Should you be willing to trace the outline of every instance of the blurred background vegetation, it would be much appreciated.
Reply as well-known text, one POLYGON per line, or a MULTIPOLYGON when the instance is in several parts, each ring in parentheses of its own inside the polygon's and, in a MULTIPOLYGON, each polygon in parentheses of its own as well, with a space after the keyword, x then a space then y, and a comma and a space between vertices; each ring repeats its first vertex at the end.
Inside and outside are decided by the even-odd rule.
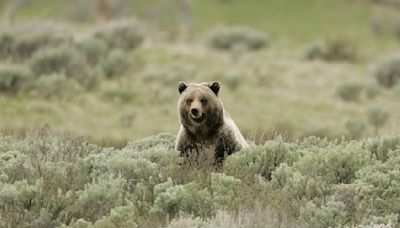
POLYGON ((344 135, 350 139, 376 135, 388 135, 399 134, 400 62, 400 1, 394 0, 250 0, 99 0, 95 1, 61 0, 0 0, 0 127, 21 131, 46 124, 52 129, 70 132, 74 135, 87 136, 110 145, 123 146, 127 141, 162 132, 176 132, 179 125, 176 108, 178 98, 177 81, 203 81, 220 80, 222 84, 221 97, 225 106, 248 139, 260 141, 282 135, 289 141, 312 135, 334 138, 344 135))

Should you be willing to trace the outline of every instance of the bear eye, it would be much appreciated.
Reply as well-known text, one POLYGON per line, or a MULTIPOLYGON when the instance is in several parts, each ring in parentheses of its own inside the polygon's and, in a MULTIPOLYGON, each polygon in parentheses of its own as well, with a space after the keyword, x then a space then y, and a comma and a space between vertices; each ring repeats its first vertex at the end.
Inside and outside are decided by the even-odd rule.
POLYGON ((204 99, 204 98, 200 100, 201 103, 205 105, 206 105, 208 101, 206 100, 208 99, 204 99))
POLYGON ((190 98, 186 100, 187 104, 188 104, 192 103, 193 99, 190 98))

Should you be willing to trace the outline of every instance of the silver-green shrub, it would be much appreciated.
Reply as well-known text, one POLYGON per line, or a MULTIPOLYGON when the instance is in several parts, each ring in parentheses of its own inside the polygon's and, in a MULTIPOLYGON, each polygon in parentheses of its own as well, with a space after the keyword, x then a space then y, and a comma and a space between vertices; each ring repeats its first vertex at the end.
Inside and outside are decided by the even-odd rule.
POLYGON ((349 82, 345 83, 344 83, 339 86, 336 91, 338 96, 343 100, 346 101, 359 101, 362 90, 362 86, 356 83, 352 83, 349 82))
POLYGON ((155 186, 154 193, 155 200, 150 212, 152 214, 164 216, 168 216, 169 218, 173 218, 180 213, 184 213, 191 214, 195 216, 205 217, 209 216, 213 213, 212 206, 212 197, 210 193, 207 189, 202 189, 197 185, 195 183, 191 183, 183 185, 174 185, 170 178, 166 183, 162 183, 155 186))
POLYGON ((384 59, 380 60, 380 62, 376 63, 372 71, 372 76, 376 79, 377 83, 384 87, 389 88, 393 87, 397 84, 399 79, 400 79, 400 56, 399 54, 395 54, 384 59))
POLYGON ((10 28, 10 32, 12 33, 15 38, 13 45, 12 51, 14 59, 19 60, 23 60, 28 59, 37 51, 43 48, 48 47, 55 47, 67 45, 73 43, 73 38, 70 27, 66 25, 61 23, 47 22, 49 23, 31 23, 23 24, 14 28, 10 28))
POLYGON ((304 175, 319 178, 323 178, 324 181, 331 184, 350 183, 355 179, 356 172, 363 167, 367 160, 369 153, 361 146, 355 143, 349 142, 350 143, 341 142, 339 143, 331 143, 327 148, 319 148, 314 151, 309 151, 307 148, 306 151, 301 151, 304 155, 295 162, 294 167, 304 175))
POLYGON ((32 80, 32 76, 30 70, 26 66, 22 65, 13 65, 7 64, 9 65, 0 65, 0 92, 13 94, 14 93, 18 92, 20 90, 28 83, 32 80))
POLYGON ((95 65, 101 61, 107 53, 108 49, 107 43, 101 39, 97 38, 94 38, 90 37, 78 43, 78 46, 80 50, 84 53, 87 60, 91 65, 95 65))
POLYGON ((236 208, 237 204, 236 200, 241 193, 240 188, 241 181, 231 176, 228 176, 222 173, 211 173, 211 183, 212 199, 215 205, 215 208, 224 210, 236 208))
POLYGON ((75 72, 79 69, 75 68, 78 64, 78 62, 85 61, 82 55, 76 50, 70 47, 65 46, 65 47, 50 48, 46 48, 39 51, 35 53, 29 61, 29 64, 32 70, 32 72, 39 76, 48 74, 57 73, 65 73, 68 77, 73 77, 75 73, 78 74, 83 72, 75 72))
POLYGON ((174 219, 171 228, 194 224, 206 227, 227 225, 243 227, 273 227, 285 226, 298 227, 371 227, 378 224, 397 227, 400 208, 399 182, 400 150, 398 138, 376 138, 348 141, 333 141, 311 137, 295 142, 285 142, 280 139, 268 141, 265 145, 253 146, 228 157, 223 167, 203 169, 201 164, 182 165, 178 152, 174 151, 175 136, 171 134, 162 134, 131 142, 122 149, 96 146, 85 139, 71 137, 66 135, 43 130, 36 132, 27 132, 24 138, 0 134, 0 227, 165 227, 174 219))
POLYGON ((269 45, 269 41, 264 33, 247 27, 240 26, 238 27, 218 27, 209 32, 207 40, 209 46, 216 49, 223 50, 233 50, 239 47, 242 47, 247 50, 258 50, 264 48, 269 45))
POLYGON ((246 177, 252 177, 255 175, 260 175, 269 181, 273 172, 280 164, 284 162, 288 163, 292 163, 294 158, 293 154, 291 150, 291 145, 279 140, 276 141, 268 141, 263 145, 261 145, 254 147, 250 150, 246 150, 241 153, 238 153, 228 157, 225 166, 225 170, 227 174, 232 176, 241 178, 246 177))
POLYGON ((323 228, 326 227, 340 227, 345 224, 346 220, 345 205, 342 203, 334 200, 330 200, 325 204, 319 207, 312 202, 308 202, 301 210, 300 221, 307 227, 323 228))
POLYGON ((126 72, 129 66, 128 62, 129 58, 129 56, 121 49, 112 49, 106 58, 102 63, 102 69, 105 75, 109 78, 120 76, 126 72))

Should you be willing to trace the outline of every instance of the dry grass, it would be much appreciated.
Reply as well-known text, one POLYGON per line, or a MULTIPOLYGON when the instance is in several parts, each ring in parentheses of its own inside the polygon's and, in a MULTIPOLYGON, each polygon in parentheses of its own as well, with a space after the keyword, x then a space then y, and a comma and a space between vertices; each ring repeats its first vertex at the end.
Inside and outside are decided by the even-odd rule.
POLYGON ((302 227, 294 219, 288 216, 283 213, 279 213, 269 208, 261 208, 258 207, 250 209, 244 209, 240 210, 235 214, 225 211, 218 211, 216 215, 212 218, 208 220, 203 220, 199 218, 195 218, 184 216, 174 220, 169 224, 168 228, 269 228, 282 227, 289 228, 302 227))

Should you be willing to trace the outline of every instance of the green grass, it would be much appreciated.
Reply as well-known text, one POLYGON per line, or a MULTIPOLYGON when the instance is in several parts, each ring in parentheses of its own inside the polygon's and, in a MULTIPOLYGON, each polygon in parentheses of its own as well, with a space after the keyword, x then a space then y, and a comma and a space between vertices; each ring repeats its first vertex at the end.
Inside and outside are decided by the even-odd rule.
POLYGON ((268 1, 262 0, 240 1, 220 1, 206 0, 204 1, 198 1, 195 10, 196 18, 202 28, 206 29, 210 26, 221 23, 229 25, 234 25, 241 24, 258 28, 270 32, 277 40, 286 39, 300 43, 313 41, 313 40, 322 36, 328 36, 340 33, 354 32, 354 27, 357 27, 356 31, 365 33, 368 29, 368 23, 372 9, 371 5, 355 1, 350 2, 342 0, 336 1, 303 0, 295 1, 268 1))
MULTIPOLYGON (((271 0, 252 0, 248 1, 226 0, 204 0, 192 2, 192 15, 197 37, 216 25, 246 25, 268 32, 274 41, 281 43, 295 45, 313 42, 318 39, 340 35, 344 35, 355 39, 359 42, 374 46, 379 46, 383 45, 380 39, 376 39, 370 36, 370 25, 373 20, 382 21, 384 28, 393 25, 398 13, 394 8, 378 6, 368 1, 352 1, 340 0, 332 1, 310 0, 287 1, 271 0)), ((171 29, 175 30, 180 18, 179 5, 173 2, 169 5, 157 0, 150 1, 132 0, 130 4, 135 15, 140 18, 153 21, 171 29), (159 21, 150 15, 149 12, 156 13, 159 21)), ((65 2, 56 1, 40 0, 17 9, 17 17, 32 19, 37 18, 62 18, 62 12, 73 7, 78 4, 76 0, 65 2)), ((389 39, 392 46, 395 40, 389 39)), ((386 41, 390 36, 385 36, 386 41)))
MULTIPOLYGON (((146 44, 129 54, 129 71, 118 79, 102 80, 96 90, 76 95, 71 99, 58 100, 54 99, 48 100, 38 97, 26 97, 22 94, 16 97, 0 95, 0 124, 12 128, 24 129, 48 123, 54 129, 69 131, 76 135, 90 136, 99 141, 106 139, 124 144, 127 140, 140 138, 162 132, 176 132, 179 126, 176 107, 179 96, 176 88, 178 80, 193 81, 222 80, 221 98, 226 108, 246 136, 258 139, 262 134, 274 132, 277 127, 281 133, 287 133, 292 140, 314 132, 320 132, 323 136, 336 137, 346 134, 345 124, 348 119, 357 119, 366 123, 366 111, 372 107, 381 107, 390 113, 389 122, 380 130, 381 134, 399 134, 397 94, 394 90, 384 90, 377 98, 369 100, 362 95, 361 101, 350 103, 342 101, 336 94, 337 87, 345 82, 355 82, 365 86, 374 81, 370 77, 370 67, 379 59, 393 52, 400 44, 391 33, 390 27, 396 18, 397 11, 388 7, 375 5, 368 1, 323 1, 319 0, 275 1, 258 0, 244 1, 216 1, 208 0, 196 1, 193 6, 195 29, 195 39, 185 43, 172 43, 159 37, 159 33, 154 33, 155 21, 150 20, 146 13, 152 6, 157 12, 157 4, 162 12, 165 5, 159 1, 148 2, 140 0, 131 2, 133 13, 151 27, 146 35, 146 44), (257 52, 244 53, 238 58, 228 53, 213 51, 205 46, 204 38, 208 30, 220 24, 229 25, 246 25, 266 32, 271 35, 271 47, 257 52), (304 48, 316 40, 335 36, 343 37, 356 44, 359 58, 353 63, 341 62, 305 61, 304 56, 304 48), (158 72, 175 64, 191 68, 190 72, 175 78, 146 81, 144 77, 150 71, 158 72), (105 99, 104 95, 111 86, 121 93, 132 91, 133 96, 130 101, 118 101, 111 99, 105 99), (373 18, 385 23, 383 35, 375 36, 370 30, 369 23, 373 18), (123 126, 121 119, 125 112, 134 112, 131 126, 123 126), (240 83, 236 90, 229 88, 228 79, 233 75, 238 78, 240 83)), ((71 9, 75 6, 73 2, 41 0, 18 9, 16 15, 17 21, 40 19, 63 18, 64 9, 71 9)), ((179 16, 166 12, 159 18, 171 17, 171 24, 164 24, 163 32, 174 30, 179 16)), ((92 25, 86 24, 75 30, 75 36, 79 39, 86 36, 92 25)), ((373 135, 373 130, 368 127, 364 136, 373 135)))

